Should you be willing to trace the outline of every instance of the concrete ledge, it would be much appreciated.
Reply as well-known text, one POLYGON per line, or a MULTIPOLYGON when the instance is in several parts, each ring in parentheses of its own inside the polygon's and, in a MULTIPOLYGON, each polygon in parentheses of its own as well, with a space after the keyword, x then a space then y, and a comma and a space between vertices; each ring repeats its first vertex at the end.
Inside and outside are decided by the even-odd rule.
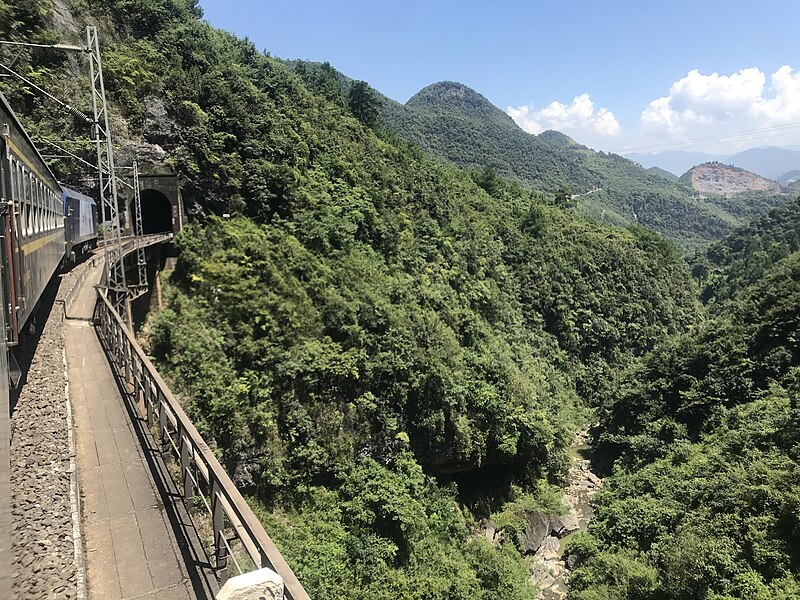
POLYGON ((224 585, 216 596, 216 600, 284 600, 284 586, 282 577, 267 567, 261 569, 230 578, 224 585))

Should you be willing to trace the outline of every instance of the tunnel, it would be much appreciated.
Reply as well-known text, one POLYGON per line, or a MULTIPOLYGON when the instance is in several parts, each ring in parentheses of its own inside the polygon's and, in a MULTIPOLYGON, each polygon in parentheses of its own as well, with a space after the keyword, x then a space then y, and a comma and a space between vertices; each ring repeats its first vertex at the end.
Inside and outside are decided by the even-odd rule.
MULTIPOLYGON (((141 191, 142 226, 144 234, 154 233, 169 232, 173 232, 172 206, 168 198, 158 190, 147 189, 141 191)), ((131 215, 134 215, 133 208, 131 205, 131 215)))

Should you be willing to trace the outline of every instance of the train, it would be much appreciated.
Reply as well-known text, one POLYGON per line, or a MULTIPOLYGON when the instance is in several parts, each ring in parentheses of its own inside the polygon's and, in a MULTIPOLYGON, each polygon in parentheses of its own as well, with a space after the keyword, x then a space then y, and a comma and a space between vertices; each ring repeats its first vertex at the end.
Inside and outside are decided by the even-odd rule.
MULTIPOLYGON (((0 93, 0 298, 3 304, 0 313, 0 407, 0 555, 7 557, 11 552, 10 471, 10 391, 20 383, 22 373, 11 349, 19 343, 21 333, 34 314, 47 285, 58 268, 72 263, 97 244, 98 220, 96 203, 89 197, 61 186, 24 129, 5 97, 0 93)), ((10 572, 10 562, 7 558, 0 561, 0 596, 8 596, 8 578, 3 575, 10 572)))
POLYGON ((66 187, 62 185, 65 235, 65 254, 62 262, 65 267, 69 267, 86 255, 97 246, 98 236, 98 212, 97 205, 94 199, 77 191, 66 187))
POLYGON ((0 124, 3 128, 0 143, 0 206, 2 222, 2 243, 0 247, 0 296, 3 300, 3 313, 6 345, 10 347, 18 344, 20 333, 33 315, 48 283, 59 268, 74 262, 97 244, 98 230, 98 212, 96 202, 88 196, 62 186, 56 178, 22 126, 5 97, 0 93, 0 124))

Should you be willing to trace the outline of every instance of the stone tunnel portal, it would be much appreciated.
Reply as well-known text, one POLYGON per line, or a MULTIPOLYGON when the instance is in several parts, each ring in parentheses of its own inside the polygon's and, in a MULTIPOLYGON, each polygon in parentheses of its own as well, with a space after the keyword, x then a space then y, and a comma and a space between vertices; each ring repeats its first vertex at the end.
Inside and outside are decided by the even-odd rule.
MULTIPOLYGON (((156 190, 150 189, 145 189, 140 192, 141 200, 143 234, 173 232, 173 223, 172 206, 169 199, 162 193, 156 190)), ((133 214, 133 207, 131 207, 131 214, 133 214)))

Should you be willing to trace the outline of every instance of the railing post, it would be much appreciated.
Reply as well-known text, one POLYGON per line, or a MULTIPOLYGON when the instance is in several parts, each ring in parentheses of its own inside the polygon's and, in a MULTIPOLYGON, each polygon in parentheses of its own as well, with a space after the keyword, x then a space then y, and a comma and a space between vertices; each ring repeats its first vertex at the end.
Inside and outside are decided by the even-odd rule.
POLYGON ((149 374, 144 378, 146 383, 145 392, 146 413, 147 419, 148 427, 152 427, 154 421, 153 398, 153 382, 149 374))
POLYGON ((125 378, 125 392, 130 393, 130 385, 132 377, 132 346, 130 340, 124 335, 122 336, 123 344, 123 354, 125 378))
POLYGON ((132 372, 133 394, 133 401, 137 411, 137 416, 140 420, 143 416, 143 408, 141 402, 141 395, 140 393, 141 387, 140 383, 141 369, 140 359, 137 353, 132 348, 132 372))
POLYGON ((121 329, 118 324, 115 324, 114 331, 113 354, 115 358, 115 362, 118 369, 120 365, 121 343, 121 329))
POLYGON ((224 513, 222 503, 220 500, 221 494, 221 489, 215 478, 212 483, 212 492, 211 496, 212 506, 212 522, 215 544, 215 567, 218 572, 218 576, 221 583, 223 583, 228 579, 227 566, 227 550, 224 539, 224 513))
POLYGON ((181 468, 183 479, 183 496, 188 508, 190 507, 193 499, 194 492, 194 488, 191 476, 191 464, 190 457, 191 447, 188 435, 182 430, 180 435, 181 451, 181 468))
POLYGON ((157 388, 155 397, 158 407, 159 429, 160 438, 163 447, 167 439, 167 428, 166 409, 161 397, 161 392, 157 388))

